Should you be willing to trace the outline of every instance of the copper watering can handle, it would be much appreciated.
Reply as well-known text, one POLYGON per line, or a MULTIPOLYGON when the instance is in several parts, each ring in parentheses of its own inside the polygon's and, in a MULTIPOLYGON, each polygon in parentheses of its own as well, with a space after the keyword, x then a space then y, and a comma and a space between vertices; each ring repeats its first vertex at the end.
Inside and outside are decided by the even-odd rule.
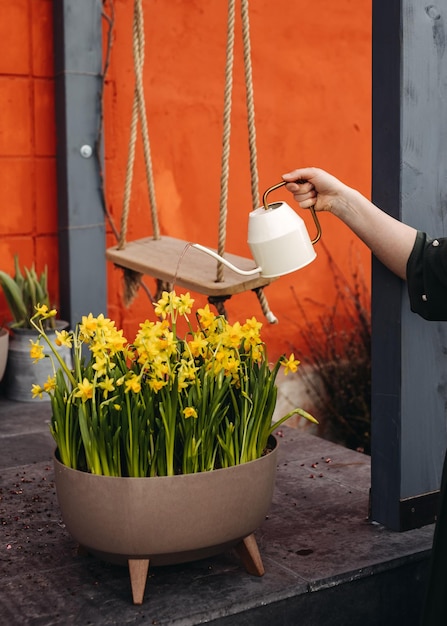
MULTIPOLYGON (((322 229, 315 210, 313 205, 310 209, 311 214, 316 227, 317 231, 315 238, 311 242, 313 245, 318 242, 321 237, 322 233, 322 229)), ((264 192, 263 197, 263 205, 266 210, 268 210, 269 206, 267 203, 267 198, 268 194, 277 189, 287 184, 286 180, 281 182, 274 185, 270 187, 264 192)), ((305 182, 303 181, 295 181, 298 182, 305 182)))

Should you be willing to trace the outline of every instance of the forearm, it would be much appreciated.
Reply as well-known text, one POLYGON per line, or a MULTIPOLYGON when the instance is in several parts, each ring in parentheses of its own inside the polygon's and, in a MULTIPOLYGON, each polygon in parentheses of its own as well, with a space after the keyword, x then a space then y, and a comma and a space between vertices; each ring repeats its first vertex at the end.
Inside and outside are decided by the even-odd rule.
POLYGON ((395 219, 378 208, 357 191, 347 187, 346 192, 332 204, 332 213, 340 219, 370 248, 372 252, 380 261, 401 278, 405 279, 407 262, 415 242, 417 230, 395 219))
POLYGON ((296 169, 283 175, 288 190, 303 209, 314 206, 316 211, 329 211, 339 218, 369 247, 374 255, 392 271, 405 280, 407 262, 414 245, 417 233, 415 229, 393 218, 378 208, 356 190, 347 186, 333 176, 318 168, 309 167, 296 169))

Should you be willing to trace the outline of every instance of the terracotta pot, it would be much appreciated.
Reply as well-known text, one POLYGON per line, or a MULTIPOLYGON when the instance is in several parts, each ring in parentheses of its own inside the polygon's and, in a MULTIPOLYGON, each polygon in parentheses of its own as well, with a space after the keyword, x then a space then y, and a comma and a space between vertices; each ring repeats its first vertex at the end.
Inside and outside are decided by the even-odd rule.
POLYGON ((9 334, 6 328, 0 328, 0 381, 1 381, 5 372, 7 362, 8 354, 9 334))
MULTIPOLYGON (((21 328, 11 328, 12 335, 9 344, 8 359, 6 373, 6 394, 8 399, 16 401, 49 401, 49 397, 46 393, 40 398, 32 398, 31 389, 33 384, 43 385, 49 376, 54 376, 52 363, 50 358, 45 358, 34 364, 30 357, 30 341, 36 341, 38 337, 37 331, 33 329, 21 328)), ((57 349, 70 368, 72 364, 71 350, 62 346, 57 349)), ((69 323, 58 320, 55 325, 58 331, 68 328, 69 323)), ((50 330, 46 333, 54 343, 55 331, 50 330)), ((52 351, 42 342, 44 346, 44 354, 48 354, 52 351)))
POLYGON ((275 481, 277 460, 277 441, 271 437, 272 451, 257 460, 233 467, 195 474, 148 478, 104 477, 70 469, 54 458, 56 491, 63 519, 69 532, 84 548, 103 559, 117 563, 129 563, 134 601, 140 604, 144 591, 148 564, 163 565, 195 560, 215 555, 231 547, 236 547, 250 573, 262 575, 264 570, 252 532, 261 525, 271 504, 275 481), (132 566, 143 561, 146 572, 141 582, 133 581, 132 566))

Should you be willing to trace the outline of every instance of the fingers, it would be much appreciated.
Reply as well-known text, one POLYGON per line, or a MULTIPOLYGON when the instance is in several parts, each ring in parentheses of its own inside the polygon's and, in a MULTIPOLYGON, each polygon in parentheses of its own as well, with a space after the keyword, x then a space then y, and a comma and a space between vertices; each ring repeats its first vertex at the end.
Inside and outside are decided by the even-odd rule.
POLYGON ((287 183, 286 188, 293 196, 295 201, 299 203, 302 208, 309 208, 315 205, 317 195, 316 191, 314 187, 311 183, 306 181, 307 182, 293 182, 287 183))
POLYGON ((315 204, 315 199, 317 195, 313 184, 309 181, 315 173, 313 168, 299 168, 283 175, 283 180, 287 181, 286 189, 293 194, 294 199, 299 203, 302 208, 309 208, 315 204))
POLYGON ((315 210, 319 211, 323 210, 332 211, 334 204, 340 201, 346 191, 346 186, 337 179, 323 170, 313 167, 296 169, 283 175, 283 179, 286 183, 286 188, 293 196, 296 202, 303 208, 309 208, 314 205, 315 210))
POLYGON ((315 168, 308 167, 306 168, 299 168, 287 173, 282 176, 283 180, 288 181, 286 182, 305 181, 313 178, 316 172, 315 168))
POLYGON ((310 208, 315 206, 316 200, 316 196, 315 191, 312 196, 308 199, 304 199, 295 195, 294 194, 294 199, 298 202, 301 208, 306 209, 310 208))
POLYGON ((295 181, 293 182, 287 183, 286 188, 289 191, 294 194, 306 194, 314 190, 313 184, 307 181, 295 181))

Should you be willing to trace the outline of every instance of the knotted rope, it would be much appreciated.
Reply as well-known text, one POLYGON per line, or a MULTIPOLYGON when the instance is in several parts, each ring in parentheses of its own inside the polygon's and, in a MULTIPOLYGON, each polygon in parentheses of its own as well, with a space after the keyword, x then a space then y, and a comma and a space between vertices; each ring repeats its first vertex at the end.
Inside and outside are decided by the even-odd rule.
POLYGON ((133 50, 135 74, 135 84, 130 133, 129 148, 125 182, 120 238, 118 248, 121 249, 125 246, 126 240, 128 219, 130 204, 138 126, 138 121, 140 118, 141 126, 146 176, 148 188, 154 239, 160 238, 154 180, 153 175, 151 153, 146 113, 143 80, 144 54, 145 49, 144 20, 142 5, 142 0, 135 0, 134 5, 133 34, 133 50))
MULTIPOLYGON (((142 0, 135 0, 134 5, 133 28, 133 50, 135 77, 134 95, 130 128, 130 135, 123 201, 123 209, 121 219, 121 226, 118 249, 124 248, 126 243, 127 229, 130 205, 138 128, 138 121, 140 120, 146 176, 149 198, 154 239, 160 239, 160 233, 150 145, 144 94, 143 73, 145 49, 144 18, 142 4, 142 0)), ((141 286, 142 274, 127 269, 124 273, 124 298, 126 305, 130 304, 136 295, 139 287, 141 286)), ((171 290, 169 285, 157 279, 157 290, 156 299, 164 289, 171 290)))
MULTIPOLYGON (((235 0, 228 0, 227 38, 226 53, 223 125, 221 168, 221 183, 219 214, 218 241, 218 253, 221 257, 225 253, 226 235, 226 229, 228 206, 229 161, 230 155, 231 120, 233 82, 234 52, 235 28, 235 0)), ((218 282, 222 282, 224 278, 224 265, 218 261, 216 280, 218 282)))
MULTIPOLYGON (((223 256, 226 242, 226 233, 229 174, 232 96, 233 86, 234 51, 235 29, 235 0, 229 0, 228 5, 227 36, 225 76, 222 152, 221 175, 221 186, 218 243, 218 254, 223 256)), ((253 211, 260 206, 257 158, 255 115, 251 56, 249 9, 249 0, 241 0, 241 12, 246 99, 249 145, 252 205, 253 211)), ((277 319, 270 310, 267 299, 262 288, 256 288, 255 291, 264 314, 270 323, 277 323, 277 319)), ((216 282, 222 282, 224 277, 224 265, 218 261, 217 269, 216 282)))

